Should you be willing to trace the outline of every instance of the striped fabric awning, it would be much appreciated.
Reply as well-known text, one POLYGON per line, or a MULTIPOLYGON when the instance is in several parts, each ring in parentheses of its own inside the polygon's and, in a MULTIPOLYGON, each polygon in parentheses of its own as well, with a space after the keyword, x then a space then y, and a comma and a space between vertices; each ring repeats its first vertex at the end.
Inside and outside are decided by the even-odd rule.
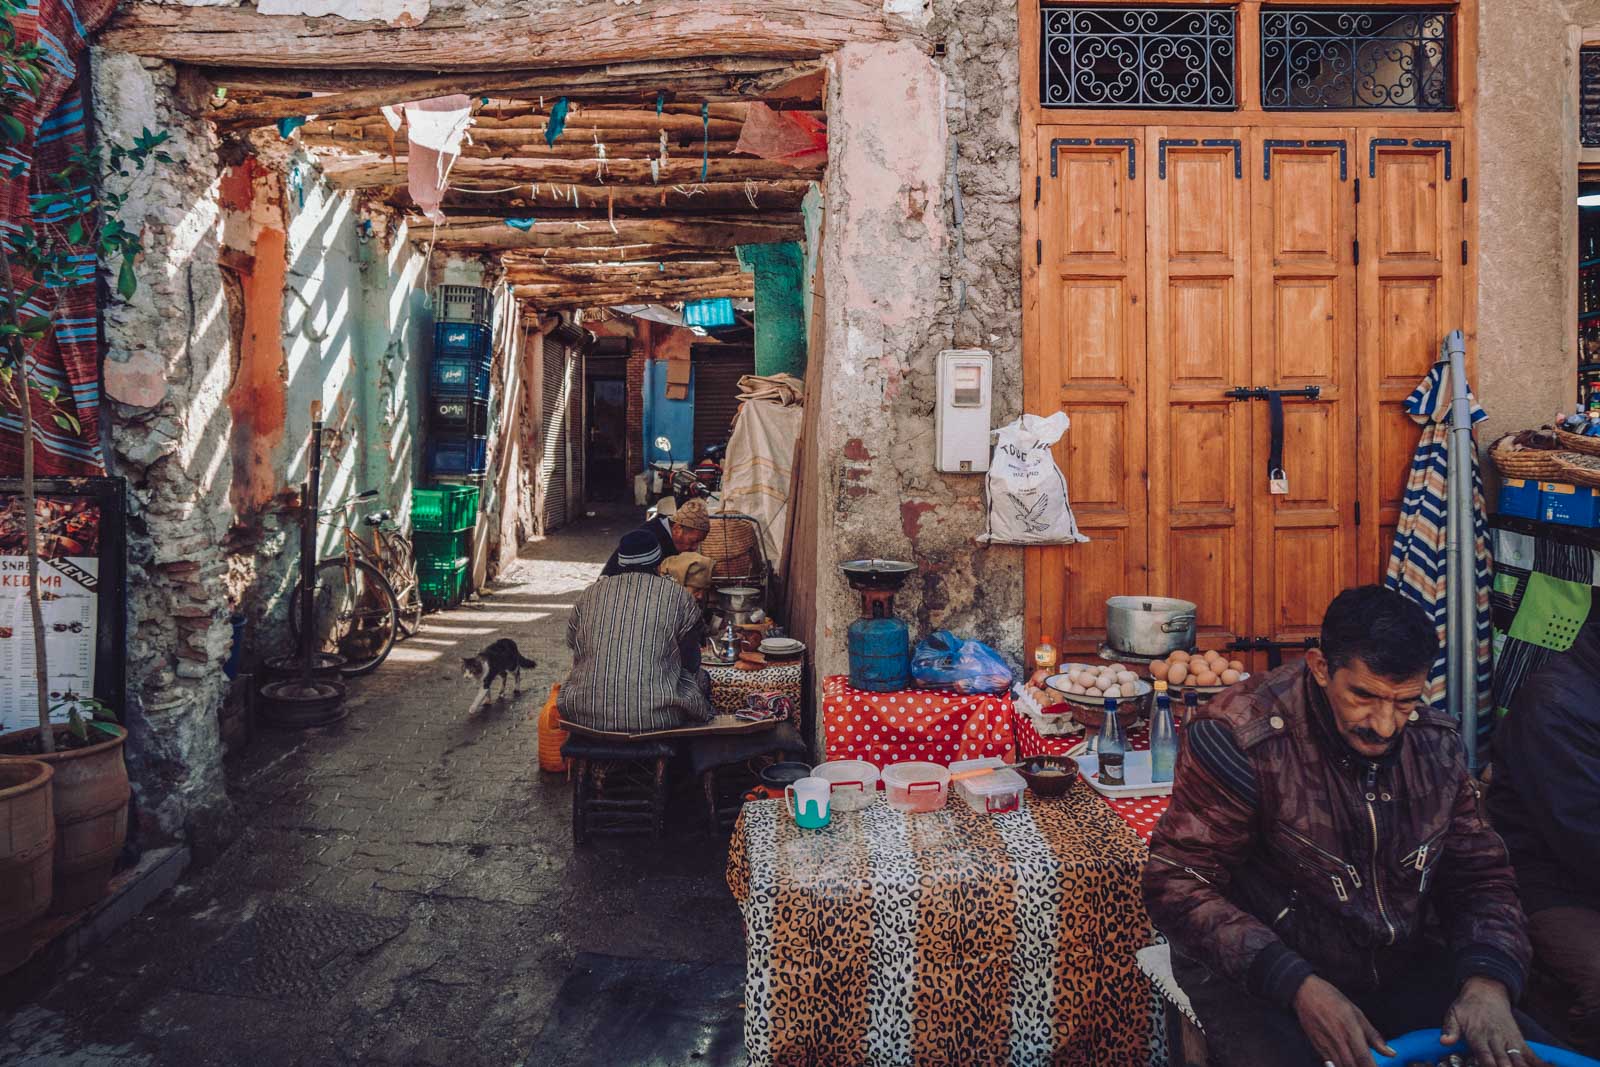
MULTIPOLYGON (((1404 403, 1404 409, 1421 427, 1421 438, 1414 455, 1401 508, 1385 584, 1421 604, 1434 620, 1441 645, 1422 697, 1427 703, 1443 709, 1447 703, 1447 534, 1449 426, 1451 399, 1448 381, 1449 363, 1438 362, 1404 403)), ((1490 715, 1492 669, 1490 596, 1492 575, 1483 488, 1478 465, 1475 432, 1472 465, 1478 695, 1480 737, 1488 733, 1493 721, 1490 715)), ((1474 425, 1487 416, 1473 399, 1472 414, 1474 425)))

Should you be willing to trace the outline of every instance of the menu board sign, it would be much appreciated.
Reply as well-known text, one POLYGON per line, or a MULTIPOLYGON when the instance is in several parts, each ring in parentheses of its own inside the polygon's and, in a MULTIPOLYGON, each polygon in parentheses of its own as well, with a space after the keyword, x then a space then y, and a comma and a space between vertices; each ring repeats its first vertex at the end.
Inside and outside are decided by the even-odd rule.
MULTIPOLYGON (((36 500, 40 557, 38 576, 48 672, 48 689, 55 722, 65 721, 73 696, 93 696, 121 709, 122 564, 121 484, 104 478, 41 482, 36 500)), ((38 725, 35 645, 22 495, 7 482, 0 484, 0 733, 38 725)))

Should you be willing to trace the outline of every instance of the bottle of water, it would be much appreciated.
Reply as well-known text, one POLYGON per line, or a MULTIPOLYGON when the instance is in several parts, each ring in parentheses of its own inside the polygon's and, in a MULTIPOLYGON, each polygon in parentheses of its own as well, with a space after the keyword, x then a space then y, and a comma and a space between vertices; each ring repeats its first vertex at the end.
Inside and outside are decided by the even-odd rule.
POLYGON ((1158 680, 1155 684, 1155 708, 1152 716, 1150 730, 1151 778, 1153 782, 1173 782, 1177 748, 1176 730, 1166 683, 1158 680))
POLYGON ((1098 762, 1098 779, 1101 784, 1109 786, 1120 786, 1125 784, 1124 766, 1126 749, 1126 741, 1117 718, 1118 698, 1108 697, 1105 701, 1105 718, 1098 736, 1097 750, 1098 762))
POLYGON ((1187 726, 1194 721, 1195 713, 1200 710, 1200 694, 1191 689, 1184 689, 1183 694, 1183 725, 1187 726))

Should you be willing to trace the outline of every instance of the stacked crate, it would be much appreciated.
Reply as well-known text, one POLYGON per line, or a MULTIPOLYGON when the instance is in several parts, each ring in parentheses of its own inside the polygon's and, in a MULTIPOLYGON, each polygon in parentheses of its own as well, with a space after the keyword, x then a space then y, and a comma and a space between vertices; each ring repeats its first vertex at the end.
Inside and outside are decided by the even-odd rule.
POLYGON ((441 286, 436 296, 437 318, 435 327, 433 364, 430 375, 428 472, 435 481, 481 485, 486 469, 490 371, 492 356, 492 308, 488 289, 470 286, 441 286))
POLYGON ((431 608, 446 608, 459 603, 465 591, 470 567, 471 543, 477 517, 480 490, 475 486, 451 485, 413 490, 411 517, 419 586, 425 605, 431 608))

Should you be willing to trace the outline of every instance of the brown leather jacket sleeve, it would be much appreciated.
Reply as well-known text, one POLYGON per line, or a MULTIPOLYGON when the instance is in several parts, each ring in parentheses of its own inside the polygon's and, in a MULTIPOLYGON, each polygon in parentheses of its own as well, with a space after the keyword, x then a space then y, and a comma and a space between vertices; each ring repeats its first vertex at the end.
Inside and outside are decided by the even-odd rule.
POLYGON ((1238 762, 1239 773, 1229 776, 1213 772, 1219 760, 1195 757, 1195 730, 1184 731, 1182 758, 1178 762, 1170 806, 1155 831, 1143 877, 1143 896, 1152 921, 1180 953, 1195 959, 1261 997, 1287 1008, 1312 969, 1308 963, 1279 939, 1268 926, 1227 899, 1231 870, 1243 863, 1256 834, 1255 798, 1236 784, 1247 773, 1248 757, 1233 744, 1230 729, 1213 721, 1205 725, 1238 762))
POLYGON ((1455 976, 1458 983, 1472 976, 1486 976, 1505 984, 1513 1000, 1519 998, 1531 961, 1531 948, 1508 849, 1484 815, 1479 787, 1468 774, 1463 757, 1460 761, 1461 784, 1433 879, 1433 905, 1443 924, 1455 962, 1455 976))

